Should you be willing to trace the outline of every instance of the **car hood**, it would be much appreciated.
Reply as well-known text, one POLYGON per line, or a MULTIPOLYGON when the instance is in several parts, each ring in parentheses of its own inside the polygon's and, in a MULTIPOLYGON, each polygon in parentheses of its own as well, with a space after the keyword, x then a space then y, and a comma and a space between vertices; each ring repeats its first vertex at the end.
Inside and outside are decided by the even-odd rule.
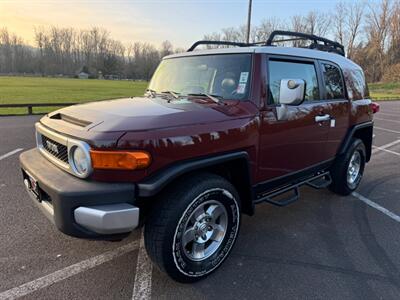
POLYGON ((80 126, 82 130, 98 132, 144 131, 197 124, 224 121, 244 113, 241 109, 235 108, 237 101, 228 101, 222 105, 211 103, 203 99, 191 99, 190 101, 184 98, 170 101, 170 102, 163 98, 134 97, 113 100, 103 101, 71 106, 55 111, 47 116, 48 122, 53 123, 53 121, 61 120, 65 123, 71 123, 73 127, 80 126))

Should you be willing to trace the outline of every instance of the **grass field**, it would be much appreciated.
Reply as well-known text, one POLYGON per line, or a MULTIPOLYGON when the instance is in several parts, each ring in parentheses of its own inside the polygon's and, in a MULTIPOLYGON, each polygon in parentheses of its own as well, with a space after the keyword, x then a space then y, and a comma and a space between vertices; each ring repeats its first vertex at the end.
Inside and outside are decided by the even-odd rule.
MULTIPOLYGON (((0 77, 0 104, 25 103, 51 103, 74 102, 83 102, 108 99, 143 95, 148 83, 144 82, 101 80, 89 80, 54 78, 28 77, 0 77)), ((371 95, 372 99, 377 100, 384 98, 395 98, 400 99, 400 83, 375 83, 369 85, 371 95)), ((0 115, 11 114, 26 114, 28 109, 22 108, 0 108, 0 115)), ((59 107, 43 107, 39 108, 34 108, 34 113, 46 112, 57 109, 59 107)))
POLYGON ((400 99, 400 82, 395 82, 397 83, 373 83, 369 84, 370 93, 373 100, 378 100, 386 98, 395 99, 400 99))
MULTIPOLYGON (((0 77, 0 104, 23 103, 51 103, 74 102, 82 102, 143 95, 148 83, 146 82, 121 81, 117 80, 89 80, 33 77, 0 77)), ((25 114, 27 110, 23 108, 0 108, 0 114, 25 114)), ((57 109, 57 107, 34 108, 34 113, 53 110, 57 109)))

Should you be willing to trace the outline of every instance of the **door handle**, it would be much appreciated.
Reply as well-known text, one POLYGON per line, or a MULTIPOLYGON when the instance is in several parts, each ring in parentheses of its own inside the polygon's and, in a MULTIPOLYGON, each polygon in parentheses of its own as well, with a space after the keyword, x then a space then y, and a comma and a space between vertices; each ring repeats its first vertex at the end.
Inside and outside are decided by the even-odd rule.
POLYGON ((327 114, 320 116, 316 116, 315 118, 315 122, 318 122, 329 121, 331 118, 329 114, 327 114))

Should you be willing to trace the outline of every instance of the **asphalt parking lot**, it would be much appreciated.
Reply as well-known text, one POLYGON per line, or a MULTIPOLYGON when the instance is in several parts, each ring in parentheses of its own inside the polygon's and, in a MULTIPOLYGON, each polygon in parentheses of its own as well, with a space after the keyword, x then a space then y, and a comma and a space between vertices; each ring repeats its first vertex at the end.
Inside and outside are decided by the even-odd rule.
POLYGON ((212 298, 217 299, 257 299, 261 298, 342 299, 346 298, 369 299, 400 299, 400 102, 381 102, 381 111, 375 116, 374 147, 372 160, 367 166, 362 183, 356 194, 346 197, 340 197, 325 190, 301 188, 301 200, 283 209, 263 203, 257 207, 255 217, 243 217, 240 235, 231 255, 218 271, 199 283, 188 285, 178 284, 150 265, 140 242, 141 234, 138 230, 121 242, 91 241, 71 238, 57 231, 35 206, 25 192, 18 163, 18 155, 22 150, 35 147, 33 124, 40 117, 0 117, 0 299, 19 297, 30 299, 133 299, 188 299, 212 298))

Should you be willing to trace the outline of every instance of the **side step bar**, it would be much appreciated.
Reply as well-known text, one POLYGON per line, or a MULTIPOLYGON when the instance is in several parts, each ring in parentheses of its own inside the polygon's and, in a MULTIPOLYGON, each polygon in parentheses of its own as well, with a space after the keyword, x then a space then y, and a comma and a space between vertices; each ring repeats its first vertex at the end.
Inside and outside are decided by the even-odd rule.
POLYGON ((262 195, 257 199, 253 202, 256 204, 264 202, 267 202, 280 207, 288 205, 298 200, 300 195, 299 187, 303 185, 307 185, 313 188, 318 189, 326 188, 331 184, 332 180, 329 171, 326 171, 300 181, 290 185, 272 191, 262 195), (291 195, 284 198, 278 199, 278 197, 284 194, 291 192, 291 195))
POLYGON ((332 180, 329 172, 326 172, 322 174, 312 178, 310 181, 305 182, 305 184, 311 187, 316 189, 320 189, 327 188, 332 182, 332 180))

